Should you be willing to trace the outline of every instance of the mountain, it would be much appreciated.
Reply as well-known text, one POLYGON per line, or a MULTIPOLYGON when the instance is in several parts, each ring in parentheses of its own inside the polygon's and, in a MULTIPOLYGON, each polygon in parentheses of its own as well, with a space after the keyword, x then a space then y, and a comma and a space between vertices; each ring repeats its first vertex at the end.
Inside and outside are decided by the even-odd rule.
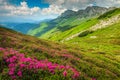
MULTIPOLYGON (((91 6, 87 7, 83 13, 84 15, 89 16, 93 16, 102 14, 106 12, 107 10, 108 12, 108 8, 95 6, 91 6)), ((81 13, 81 9, 80 11, 77 13, 81 13)))
POLYGON ((77 12, 70 10, 66 10, 65 12, 61 14, 58 18, 68 18, 66 17, 70 18, 69 17, 74 15, 76 12, 77 14, 77 12))
POLYGON ((58 17, 59 18, 69 18, 75 16, 80 17, 78 18, 82 18, 85 17, 83 18, 90 17, 91 17, 105 13, 107 10, 108 12, 108 8, 96 6, 88 6, 85 10, 81 10, 77 11, 67 10, 58 17))
MULTIPOLYGON (((32 36, 24 35, 18 32, 16 32, 12 30, 4 28, 0 25, 0 64, 1 62, 0 71, 0 78, 3 80, 7 80, 5 79, 12 80, 35 80, 33 79, 42 80, 51 80, 79 80, 114 80, 112 79, 119 80, 120 78, 120 66, 119 51, 120 47, 116 44, 117 38, 119 41, 120 37, 116 37, 112 36, 111 37, 107 36, 102 36, 105 34, 100 34, 101 33, 109 34, 110 30, 114 28, 115 30, 119 30, 119 26, 120 24, 117 25, 113 27, 111 27, 106 31, 105 29, 101 31, 101 30, 93 34, 98 37, 98 32, 99 34, 103 39, 101 44, 105 44, 107 43, 103 41, 107 39, 111 39, 113 40, 108 42, 112 43, 111 46, 102 48, 100 47, 101 45, 97 43, 98 41, 94 40, 95 38, 90 41, 87 39, 88 35, 86 38, 84 43, 84 39, 80 38, 81 39, 74 39, 74 43, 78 43, 79 42, 75 42, 75 40, 79 40, 82 43, 79 48, 79 46, 72 43, 66 44, 39 39, 32 36), (96 46, 90 48, 90 45, 86 45, 85 43, 89 43, 96 45, 96 46), (100 45, 99 47, 97 46, 100 45), (83 47, 86 46, 85 48, 83 47), (97 49, 100 48, 102 49, 97 49)), ((113 29, 112 32, 117 33, 113 29)), ((101 39, 98 39, 99 41, 100 43, 101 39)), ((115 35, 119 35, 117 34, 112 34, 115 35)))
POLYGON ((89 30, 89 31, 93 30, 91 31, 97 31, 99 29, 105 28, 110 26, 113 25, 117 25, 115 24, 119 23, 119 18, 120 20, 119 16, 120 12, 120 8, 116 8, 116 9, 111 10, 105 13, 104 14, 97 17, 86 20, 84 20, 84 21, 80 23, 80 25, 75 26, 75 27, 70 29, 63 32, 56 33, 51 35, 49 39, 53 40, 62 41, 71 39, 78 36, 79 35, 89 30))
POLYGON ((119 32, 120 28, 120 8, 117 8, 115 9, 105 13, 104 14, 100 16, 95 19, 94 19, 87 21, 84 23, 71 30, 69 30, 60 34, 56 35, 56 37, 54 37, 55 35, 50 39, 56 40, 59 39, 57 40, 61 39, 61 42, 63 42, 67 44, 69 44, 73 43, 75 45, 81 45, 79 46, 87 49, 96 49, 106 53, 107 52, 109 52, 111 54, 117 54, 119 55, 115 55, 116 59, 120 57, 119 56, 120 51, 119 53, 120 43, 120 30, 119 32), (96 20, 98 20, 94 23, 96 24, 91 24, 91 23, 96 20), (71 32, 73 33, 70 33, 71 32), (63 36, 60 36, 61 35, 63 36))
POLYGON ((30 30, 28 33, 30 35, 31 35, 43 38, 48 38, 53 34, 56 33, 56 34, 60 32, 63 32, 70 29, 76 27, 74 26, 80 25, 80 23, 84 22, 84 21, 97 16, 104 13, 110 9, 102 7, 94 6, 90 6, 92 7, 87 7, 86 9, 77 11, 77 12, 70 10, 68 10, 61 14, 59 17, 48 22, 44 22, 42 23, 46 25, 47 26, 40 25, 40 26, 30 30), (51 35, 49 35, 50 33, 51 35), (43 28, 40 28, 41 27, 43 28))

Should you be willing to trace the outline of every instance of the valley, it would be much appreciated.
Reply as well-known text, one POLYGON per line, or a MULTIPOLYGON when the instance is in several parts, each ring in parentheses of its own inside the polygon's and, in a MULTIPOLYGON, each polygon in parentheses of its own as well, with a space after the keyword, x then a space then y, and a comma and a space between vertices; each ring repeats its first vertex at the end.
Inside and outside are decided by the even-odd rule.
POLYGON ((7 28, 9 27, 0 26, 0 64, 1 62, 0 70, 1 74, 0 75, 0 80, 55 80, 120 80, 120 8, 109 8, 94 6, 91 7, 87 7, 86 9, 77 11, 68 10, 63 13, 55 19, 47 21, 42 22, 38 24, 23 24, 20 25, 24 27, 7 28), (23 26, 28 26, 27 28, 23 26))

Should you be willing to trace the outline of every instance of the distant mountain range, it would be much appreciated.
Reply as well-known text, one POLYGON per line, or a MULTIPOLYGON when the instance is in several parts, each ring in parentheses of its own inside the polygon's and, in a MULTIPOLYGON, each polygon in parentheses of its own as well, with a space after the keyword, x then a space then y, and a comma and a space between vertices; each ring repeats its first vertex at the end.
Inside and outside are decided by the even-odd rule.
POLYGON ((31 29, 32 29, 40 25, 37 23, 3 23, 0 25, 2 25, 7 28, 12 29, 16 31, 20 32, 24 34, 28 34, 26 33, 31 29))
POLYGON ((32 29, 39 27, 41 22, 48 22, 52 19, 46 19, 41 21, 35 22, 25 22, 27 23, 20 21, 22 22, 11 22, 13 21, 9 22, 0 22, 0 26, 1 25, 7 28, 20 32, 24 34, 27 34, 29 30, 30 31, 32 29))

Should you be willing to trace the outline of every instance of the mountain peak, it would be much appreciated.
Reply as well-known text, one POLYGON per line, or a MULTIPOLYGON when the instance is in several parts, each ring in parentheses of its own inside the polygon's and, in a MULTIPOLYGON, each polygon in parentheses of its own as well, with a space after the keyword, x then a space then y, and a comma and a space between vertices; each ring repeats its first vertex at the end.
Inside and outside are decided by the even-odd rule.
POLYGON ((96 6, 89 6, 84 10, 84 14, 87 14, 88 16, 89 17, 99 15, 104 13, 109 10, 108 9, 108 8, 96 6))
POLYGON ((86 8, 104 8, 106 7, 94 6, 89 6, 86 8))
POLYGON ((71 10, 67 10, 63 13, 62 13, 60 17, 64 17, 62 18, 67 17, 68 17, 76 13, 75 11, 71 10))
POLYGON ((89 6, 84 10, 86 10, 97 9, 95 10, 100 9, 106 9, 108 8, 97 6, 89 6))
POLYGON ((66 10, 65 13, 71 12, 75 12, 76 11, 70 10, 66 10))

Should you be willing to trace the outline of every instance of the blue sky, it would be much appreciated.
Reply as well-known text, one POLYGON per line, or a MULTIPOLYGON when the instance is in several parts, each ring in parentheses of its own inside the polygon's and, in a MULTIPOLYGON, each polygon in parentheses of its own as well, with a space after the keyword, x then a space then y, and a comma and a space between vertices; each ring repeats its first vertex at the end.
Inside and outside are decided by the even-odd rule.
POLYGON ((65 9, 54 4, 50 4, 50 3, 44 0, 0 0, 0 22, 23 22, 21 21, 25 22, 38 21, 40 21, 46 19, 51 19, 55 18, 65 11, 67 9, 65 9))
POLYGON ((111 7, 120 7, 120 0, 101 0, 103 1, 99 0, 0 0, 0 22, 27 22, 40 21, 46 19, 52 19, 57 17, 66 10, 68 9, 76 11, 80 9, 83 9, 87 7, 88 6, 94 6, 111 7))
POLYGON ((49 7, 49 3, 45 3, 44 0, 8 0, 9 3, 13 5, 20 6, 20 3, 24 1, 26 1, 30 9, 31 8, 35 6, 42 8, 46 8, 49 7))

